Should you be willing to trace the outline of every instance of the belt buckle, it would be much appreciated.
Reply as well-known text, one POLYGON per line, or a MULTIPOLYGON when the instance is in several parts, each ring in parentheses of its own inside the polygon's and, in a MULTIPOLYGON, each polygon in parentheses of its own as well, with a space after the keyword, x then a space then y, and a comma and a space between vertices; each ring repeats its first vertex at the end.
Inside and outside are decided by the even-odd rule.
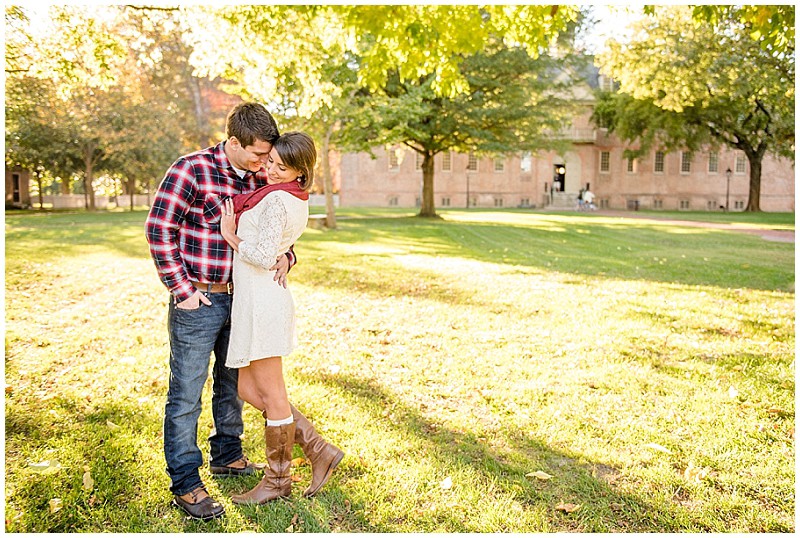
POLYGON ((227 284, 226 282, 226 290, 228 295, 232 295, 233 291, 233 284, 232 282, 228 282, 227 284))

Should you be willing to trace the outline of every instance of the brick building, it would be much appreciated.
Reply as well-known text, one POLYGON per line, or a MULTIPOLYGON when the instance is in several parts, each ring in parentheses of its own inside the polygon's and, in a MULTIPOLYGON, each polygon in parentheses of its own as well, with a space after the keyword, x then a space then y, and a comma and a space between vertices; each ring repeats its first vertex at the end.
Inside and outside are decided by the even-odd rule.
MULTIPOLYGON (((553 151, 478 158, 472 155, 445 153, 435 156, 434 203, 436 207, 525 207, 574 208, 579 189, 588 185, 596 197, 595 202, 598 207, 612 209, 719 210, 727 205, 731 211, 742 211, 746 205, 749 193, 749 164, 743 152, 724 148, 691 153, 682 151, 668 153, 654 149, 639 159, 627 160, 622 153, 628 146, 590 121, 594 99, 592 89, 611 83, 595 72, 588 78, 589 86, 576 91, 575 98, 581 110, 570 125, 552 136, 570 142, 570 149, 561 154, 553 151)), ((339 163, 340 201, 341 206, 414 207, 420 205, 422 182, 421 159, 411 150, 398 146, 388 150, 380 148, 374 149, 375 159, 367 153, 350 153, 342 155, 339 163)), ((794 168, 792 162, 767 155, 763 161, 760 204, 763 211, 794 212, 794 168)))

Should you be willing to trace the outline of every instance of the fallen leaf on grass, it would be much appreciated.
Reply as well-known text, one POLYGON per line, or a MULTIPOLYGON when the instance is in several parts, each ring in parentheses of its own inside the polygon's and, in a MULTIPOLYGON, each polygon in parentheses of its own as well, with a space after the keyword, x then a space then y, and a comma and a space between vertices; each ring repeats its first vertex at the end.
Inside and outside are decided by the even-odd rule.
POLYGON ((45 460, 45 461, 34 463, 29 464, 29 468, 35 472, 39 473, 48 474, 54 473, 62 468, 59 462, 55 460, 45 460))
POLYGON ((62 507, 62 500, 59 498, 54 498, 49 501, 49 509, 50 513, 54 513, 59 511, 62 507))
POLYGON ((684 478, 689 482, 700 483, 703 479, 707 478, 709 472, 707 468, 696 467, 691 461, 688 466, 685 470, 683 474, 684 478))
POLYGON ((550 475, 542 471, 537 471, 535 472, 528 473, 524 476, 530 477, 534 477, 540 480, 548 480, 552 478, 552 475, 550 475))
POLYGON ((302 481, 302 477, 301 476, 296 474, 292 474, 291 477, 291 481, 294 483, 302 481))
POLYGON ((86 491, 91 491, 94 485, 94 481, 92 477, 88 468, 85 468, 85 472, 83 476, 83 489, 86 491))
POLYGON ((559 503, 555 508, 556 510, 560 510, 565 512, 570 513, 574 512, 580 509, 581 505, 577 505, 572 503, 559 503))
POLYGON ((657 451, 662 452, 667 454, 671 454, 671 451, 667 448, 659 444, 655 443, 650 443, 645 446, 647 447, 657 451))
POLYGON ((614 511, 619 511, 623 509, 624 507, 625 506, 621 503, 617 503, 613 502, 608 506, 614 511))
POLYGON ((730 387, 728 391, 728 396, 732 399, 736 398, 739 394, 738 390, 735 387, 731 386, 730 387))
POLYGON ((113 430, 114 429, 118 429, 121 427, 116 424, 112 422, 109 420, 107 420, 107 424, 106 422, 107 427, 113 430))
POLYGON ((767 413, 780 416, 781 417, 788 416, 791 414, 786 411, 782 409, 778 408, 771 408, 767 410, 767 413))
POLYGON ((291 462, 291 466, 296 467, 298 467, 304 464, 306 460, 301 457, 297 457, 299 458, 294 458, 291 462))
POLYGON ((452 481, 451 477, 446 477, 440 484, 441 489, 448 490, 452 487, 452 481))

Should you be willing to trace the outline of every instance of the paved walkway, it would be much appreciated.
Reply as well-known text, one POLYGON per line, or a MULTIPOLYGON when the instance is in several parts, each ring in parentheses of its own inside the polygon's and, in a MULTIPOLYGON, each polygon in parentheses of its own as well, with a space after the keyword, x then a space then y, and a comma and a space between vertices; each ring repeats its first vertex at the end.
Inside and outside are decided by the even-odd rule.
POLYGON ((666 217, 662 218, 656 215, 648 214, 646 215, 630 211, 598 210, 591 213, 606 216, 649 220, 690 227, 696 227, 726 230, 757 235, 766 240, 778 242, 794 243, 795 238, 795 234, 794 230, 778 230, 755 224, 747 224, 748 228, 729 224, 709 222, 682 220, 677 220, 666 217))

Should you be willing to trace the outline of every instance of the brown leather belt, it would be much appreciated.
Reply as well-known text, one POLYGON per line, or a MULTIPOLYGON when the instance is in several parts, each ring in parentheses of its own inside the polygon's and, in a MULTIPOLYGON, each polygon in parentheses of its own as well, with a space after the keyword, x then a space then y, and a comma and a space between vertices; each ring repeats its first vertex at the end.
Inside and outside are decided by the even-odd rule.
POLYGON ((229 295, 233 293, 233 283, 231 282, 225 284, 219 283, 212 284, 196 282, 191 282, 192 285, 198 290, 202 292, 213 293, 225 293, 229 295))

